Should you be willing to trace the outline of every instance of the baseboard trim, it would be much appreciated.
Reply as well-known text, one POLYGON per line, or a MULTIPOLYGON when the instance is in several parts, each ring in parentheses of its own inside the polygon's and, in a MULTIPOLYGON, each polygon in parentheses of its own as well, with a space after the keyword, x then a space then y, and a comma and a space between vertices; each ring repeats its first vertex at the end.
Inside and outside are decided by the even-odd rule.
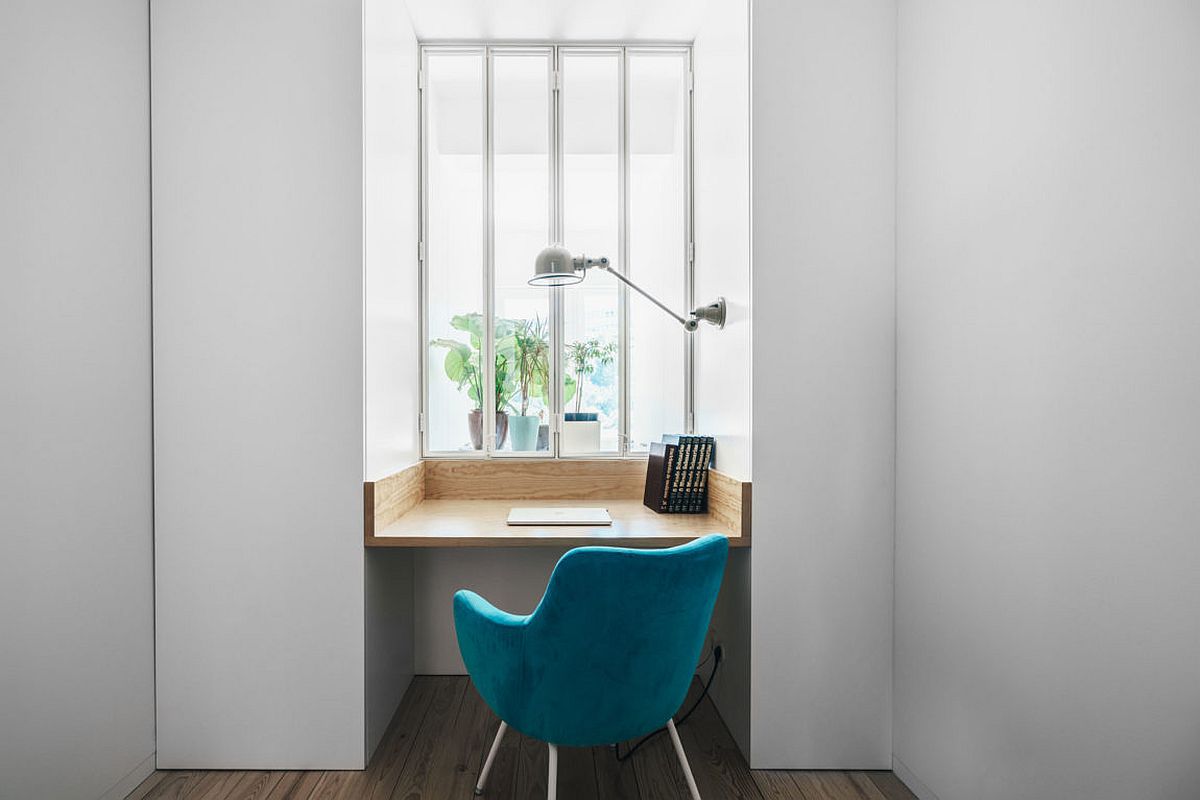
POLYGON ((910 769, 893 754, 892 761, 892 769, 897 778, 903 783, 921 800, 940 800, 931 790, 915 777, 910 769))
POLYGON ((155 771, 156 753, 152 752, 149 756, 136 766, 125 776, 99 798, 99 800, 123 800, 147 778, 155 771))

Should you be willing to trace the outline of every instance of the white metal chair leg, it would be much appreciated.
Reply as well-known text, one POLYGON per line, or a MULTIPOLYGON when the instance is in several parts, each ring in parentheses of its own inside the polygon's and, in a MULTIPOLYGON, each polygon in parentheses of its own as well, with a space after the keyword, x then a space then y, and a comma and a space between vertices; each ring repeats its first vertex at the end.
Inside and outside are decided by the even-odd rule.
POLYGON ((667 723, 668 730, 688 786, 692 800, 701 800, 696 783, 675 725, 673 719, 669 719, 667 723))
POLYGON ((558 749, 555 745, 549 743, 547 796, 547 800, 556 800, 557 794, 558 749))
POLYGON ((486 779, 492 767, 503 737, 507 729, 507 723, 501 721, 496 735, 487 756, 474 791, 475 796, 483 794, 486 779))

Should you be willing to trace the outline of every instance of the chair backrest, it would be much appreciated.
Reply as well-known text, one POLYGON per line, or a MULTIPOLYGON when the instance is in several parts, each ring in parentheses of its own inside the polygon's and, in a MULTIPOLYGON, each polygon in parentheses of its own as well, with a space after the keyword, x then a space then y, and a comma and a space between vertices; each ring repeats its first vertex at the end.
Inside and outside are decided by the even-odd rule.
POLYGON ((678 547, 654 550, 584 546, 566 553, 557 564, 541 602, 528 620, 525 642, 525 694, 530 704, 518 729, 540 739, 569 746, 592 746, 625 741, 663 726, 683 703, 702 649, 726 564, 728 541, 715 534, 678 547))

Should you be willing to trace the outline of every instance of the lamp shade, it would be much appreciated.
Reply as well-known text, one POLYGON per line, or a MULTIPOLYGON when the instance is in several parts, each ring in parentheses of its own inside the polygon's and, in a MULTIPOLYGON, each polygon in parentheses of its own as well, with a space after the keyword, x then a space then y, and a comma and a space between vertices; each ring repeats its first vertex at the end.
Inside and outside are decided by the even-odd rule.
POLYGON ((584 279, 582 273, 575 270, 574 264, 571 254, 563 247, 559 245, 552 245, 543 249, 537 256, 535 260, 535 274, 528 281, 529 285, 540 286, 560 286, 578 283, 584 279))

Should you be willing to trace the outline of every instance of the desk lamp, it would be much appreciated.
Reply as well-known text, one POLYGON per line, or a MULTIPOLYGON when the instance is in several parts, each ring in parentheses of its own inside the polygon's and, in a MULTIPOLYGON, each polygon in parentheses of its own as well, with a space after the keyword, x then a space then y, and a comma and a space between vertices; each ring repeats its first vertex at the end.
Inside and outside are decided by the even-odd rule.
POLYGON ((556 244, 547 247, 538 254, 535 261, 535 274, 527 282, 534 286, 565 286, 579 283, 585 279, 587 269, 596 267, 607 272, 649 300, 680 323, 689 332, 696 331, 700 320, 723 329, 726 316, 726 304, 723 296, 708 305, 698 307, 686 317, 680 315, 626 277, 612 268, 607 257, 593 258, 582 255, 573 256, 561 245, 556 244))

